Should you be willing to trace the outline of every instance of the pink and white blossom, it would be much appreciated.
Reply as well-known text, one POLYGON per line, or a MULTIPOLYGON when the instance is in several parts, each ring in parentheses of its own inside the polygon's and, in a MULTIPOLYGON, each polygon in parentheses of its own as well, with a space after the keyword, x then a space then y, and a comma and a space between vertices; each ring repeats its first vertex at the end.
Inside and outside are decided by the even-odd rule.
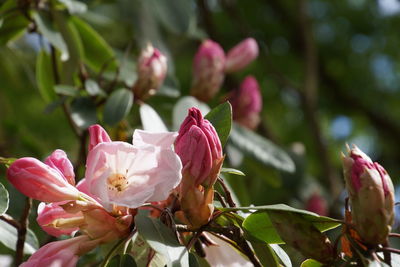
POLYGON ((133 137, 133 144, 129 144, 124 142, 112 142, 99 144, 90 151, 86 163, 87 168, 85 174, 87 186, 90 193, 98 197, 101 203, 106 209, 111 210, 113 205, 118 205, 132 208, 136 208, 148 202, 165 200, 173 189, 178 185, 181 179, 181 163, 178 157, 172 149, 172 145, 177 134, 175 133, 149 133, 144 131, 136 130, 133 137))
POLYGON ((97 144, 105 142, 111 142, 111 140, 108 134, 107 133, 100 125, 96 124, 94 125, 93 125, 88 128, 89 134, 89 151, 93 149, 97 144))

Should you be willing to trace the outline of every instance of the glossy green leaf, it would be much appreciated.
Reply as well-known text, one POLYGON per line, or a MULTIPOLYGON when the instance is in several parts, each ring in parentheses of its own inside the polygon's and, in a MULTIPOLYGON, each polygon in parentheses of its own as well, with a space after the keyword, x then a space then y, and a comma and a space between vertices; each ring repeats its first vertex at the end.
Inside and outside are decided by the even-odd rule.
POLYGON ((232 168, 221 168, 221 173, 227 173, 241 176, 245 176, 245 175, 242 171, 232 168))
POLYGON ((68 60, 69 56, 69 53, 68 48, 60 32, 56 29, 54 25, 49 19, 46 14, 37 12, 32 14, 32 18, 33 17, 37 25, 40 32, 55 48, 61 52, 61 60, 64 61, 68 60))
MULTIPOLYGON (((10 249, 15 250, 17 241, 18 239, 18 234, 16 228, 1 220, 0 221, 0 242, 10 249)), ((25 243, 24 248, 24 254, 33 254, 39 247, 38 241, 34 233, 29 229, 28 229, 25 243)))
POLYGON ((276 256, 274 251, 270 246, 269 244, 264 243, 252 242, 251 244, 257 257, 260 261, 263 267, 264 266, 278 267, 280 266, 278 257, 276 256))
POLYGON ((318 230, 323 232, 331 229, 335 228, 341 224, 339 221, 328 217, 320 216, 317 214, 307 211, 296 209, 286 205, 282 204, 278 204, 276 205, 271 205, 254 207, 240 208, 220 208, 220 210, 232 210, 253 211, 257 211, 247 217, 243 223, 243 226, 247 233, 249 238, 250 239, 254 238, 261 241, 265 242, 269 244, 278 244, 283 242, 275 228, 272 223, 268 215, 268 211, 279 211, 296 213, 302 215, 305 219, 313 224, 318 230))
POLYGON ((142 213, 135 216, 135 224, 137 228, 138 232, 149 244, 153 249, 164 256, 168 262, 167 266, 182 266, 184 267, 189 266, 188 252, 184 246, 180 245, 174 234, 170 228, 163 224, 159 219, 151 218, 146 215, 142 213))
POLYGON ((158 114, 152 107, 146 104, 142 104, 140 107, 140 114, 142 125, 144 130, 152 132, 165 132, 169 130, 167 128, 158 114))
POLYGON ((270 244, 270 246, 275 252, 275 253, 279 258, 282 263, 285 267, 292 267, 292 264, 290 259, 286 252, 280 246, 276 244, 270 244))
POLYGON ((126 89, 118 89, 111 94, 105 103, 103 115, 104 122, 110 125, 114 125, 123 119, 129 112, 132 106, 133 102, 133 96, 132 92, 126 89))
POLYGON ((172 32, 179 34, 185 33, 188 31, 191 17, 194 16, 194 8, 190 1, 184 0, 173 0, 165 1, 151 0, 147 0, 152 4, 155 17, 160 21, 162 25, 172 32))
POLYGON ((8 209, 9 205, 9 194, 8 192, 2 183, 0 183, 0 215, 4 214, 8 209))
POLYGON ((223 147, 226 143, 230 134, 232 126, 232 108, 230 103, 229 102, 225 102, 212 109, 205 117, 205 119, 209 120, 215 128, 217 132, 221 142, 221 143, 223 147))
POLYGON ((81 14, 86 12, 87 10, 87 6, 86 4, 79 1, 73 0, 57 0, 60 2, 64 4, 68 10, 70 14, 81 14))
POLYGON ((81 97, 76 99, 71 103, 71 117, 75 124, 81 129, 86 129, 93 124, 95 124, 97 121, 96 107, 92 100, 89 98, 85 97, 81 97))
POLYGON ((99 95, 103 96, 107 95, 105 93, 100 87, 97 82, 91 79, 87 79, 85 82, 85 88, 89 95, 94 96, 99 95))
POLYGON ((117 63, 114 52, 112 49, 102 37, 99 33, 98 33, 88 24, 82 20, 74 16, 71 20, 79 34, 81 39, 84 50, 84 59, 85 63, 89 65, 92 69, 98 72, 103 69, 110 70, 115 70, 117 67, 117 63))
POLYGON ((36 62, 36 80, 39 91, 42 97, 46 102, 50 102, 55 99, 54 85, 55 85, 51 60, 50 55, 46 51, 42 50, 38 54, 36 62))
POLYGON ((275 168, 282 171, 290 172, 294 172, 295 168, 295 164, 287 153, 272 142, 257 134, 235 123, 233 123, 232 131, 230 137, 231 144, 247 154, 258 160, 264 164, 275 168))
POLYGON ((321 267, 324 265, 319 262, 315 260, 311 259, 308 259, 306 260, 303 262, 302 261, 301 267, 321 267))
POLYGON ((54 87, 54 91, 58 94, 64 95, 67 96, 77 96, 79 93, 77 89, 75 87, 68 85, 59 84, 54 87))
POLYGON ((135 261, 138 266, 147 266, 149 262, 149 257, 150 253, 154 253, 153 249, 150 247, 148 243, 144 240, 142 236, 137 233, 132 237, 132 244, 129 254, 133 257, 135 261))
POLYGON ((131 255, 127 254, 123 254, 125 255, 117 255, 113 257, 110 261, 107 266, 110 267, 136 267, 137 265, 134 259, 131 255))

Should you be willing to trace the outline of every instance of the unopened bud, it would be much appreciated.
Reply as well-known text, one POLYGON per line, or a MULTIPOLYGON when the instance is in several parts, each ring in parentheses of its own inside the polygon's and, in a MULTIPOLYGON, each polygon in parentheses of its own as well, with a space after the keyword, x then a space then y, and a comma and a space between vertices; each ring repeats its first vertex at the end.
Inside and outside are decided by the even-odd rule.
POLYGON ((279 235, 285 243, 300 251, 306 258, 311 258, 323 263, 330 263, 334 258, 334 252, 332 244, 326 235, 322 233, 309 221, 302 217, 302 215, 288 212, 278 211, 268 211, 269 217, 279 235))
POLYGON ((210 40, 205 40, 201 45, 196 54, 194 58, 193 69, 193 81, 191 90, 191 94, 200 100, 206 102, 212 99, 218 92, 224 79, 225 54, 223 50, 219 44, 210 40))
POLYGON ((243 81, 240 86, 239 90, 234 91, 232 95, 229 100, 232 105, 233 115, 233 119, 242 125, 250 129, 256 129, 260 121, 260 113, 262 109, 262 98, 259 85, 256 79, 252 76, 247 76, 243 81))
MULTIPOLYGON (((186 168, 192 177, 194 185, 196 186, 201 184, 205 186, 213 185, 220 170, 216 168, 221 165, 222 153, 222 148, 221 143, 215 129, 209 121, 203 118, 201 112, 196 108, 190 108, 188 114, 180 128, 178 137, 176 138, 175 149, 181 160, 184 168, 186 168)), ((189 178, 183 177, 184 180, 189 178)))
POLYGON ((160 51, 149 44, 141 53, 138 62, 137 70, 138 78, 136 82, 133 87, 133 90, 135 98, 143 100, 150 96, 155 94, 156 90, 160 87, 164 80, 167 73, 167 58, 160 51))
POLYGON ((322 216, 327 216, 328 214, 328 209, 327 202, 318 192, 314 192, 308 199, 306 203, 306 210, 316 213, 322 216))
POLYGON ((73 166, 69 159, 68 159, 66 154, 63 150, 57 149, 45 160, 45 164, 60 172, 60 174, 64 177, 66 181, 72 185, 75 185, 75 176, 73 166))
POLYGON ((357 147, 355 145, 349 152, 348 156, 342 156, 342 158, 346 187, 349 193, 351 204, 351 213, 354 226, 364 243, 374 246, 380 244, 385 243, 394 221, 394 190, 392 182, 389 176, 382 166, 372 160, 357 147))
POLYGON ((254 38, 247 38, 228 51, 226 59, 225 70, 226 73, 230 73, 238 71, 244 68, 256 58, 257 58, 259 51, 257 43, 254 38))

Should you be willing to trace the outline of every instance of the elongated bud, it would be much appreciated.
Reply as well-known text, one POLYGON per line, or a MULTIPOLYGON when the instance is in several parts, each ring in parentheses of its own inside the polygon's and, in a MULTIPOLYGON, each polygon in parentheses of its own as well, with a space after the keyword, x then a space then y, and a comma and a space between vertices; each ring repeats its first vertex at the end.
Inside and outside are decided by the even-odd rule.
POLYGON ((219 44, 210 40, 205 40, 201 45, 198 50, 194 58, 193 69, 193 79, 191 91, 191 94, 200 100, 206 102, 212 99, 218 92, 221 86, 224 79, 225 53, 219 44))
POLYGON ((58 202, 66 200, 77 200, 80 195, 78 190, 73 186, 67 182, 60 172, 54 169, 34 158, 25 157, 17 160, 7 169, 7 177, 11 184, 12 184, 23 194, 34 199, 46 202, 58 202))
POLYGON ((262 109, 262 98, 259 85, 256 79, 252 76, 247 76, 243 81, 240 86, 239 90, 234 91, 230 99, 229 99, 232 105, 233 115, 233 119, 242 125, 250 129, 256 129, 260 121, 260 113, 262 109))
POLYGON ((302 253, 307 258, 311 258, 317 260, 322 263, 330 263, 334 258, 334 252, 332 244, 325 234, 321 233, 314 225, 301 216, 303 215, 288 212, 276 211, 268 211, 268 215, 283 241, 287 244, 293 247, 302 253))
POLYGON ((46 204, 42 202, 38 207, 38 216, 36 220, 43 230, 50 235, 57 237, 61 235, 70 235, 75 231, 79 230, 79 226, 83 224, 83 217, 81 212, 73 214, 67 212, 57 203, 46 204))
MULTIPOLYGON (((218 135, 210 122, 202 117, 200 110, 196 108, 190 108, 188 114, 188 115, 180 127, 179 134, 176 140, 175 149, 181 160, 184 168, 188 169, 188 173, 193 177, 193 182, 196 186, 201 184, 207 187, 214 184, 217 174, 214 173, 218 171, 212 171, 216 166, 221 164, 222 154, 222 147, 218 135)), ((184 176, 183 179, 187 179, 184 176)))
POLYGON ((226 73, 230 73, 235 72, 241 70, 254 60, 258 56, 259 50, 257 43, 254 38, 247 38, 228 51, 226 59, 225 70, 226 73))
POLYGON ((135 98, 143 100, 150 96, 155 94, 156 90, 160 87, 164 80, 166 76, 167 72, 167 59, 160 51, 149 44, 141 53, 138 62, 137 68, 138 78, 136 82, 133 87, 133 90, 135 98))
POLYGON ((382 166, 374 162, 355 145, 349 152, 348 156, 342 156, 344 175, 347 189, 349 193, 351 204, 351 212, 352 218, 355 228, 363 241, 367 244, 374 246, 385 243, 394 221, 394 190, 392 182, 389 176, 382 166))
POLYGON ((75 185, 75 176, 72 163, 70 161, 67 157, 66 153, 62 150, 57 149, 45 160, 45 164, 46 164, 54 169, 59 171, 62 176, 63 177, 64 177, 66 181, 72 185, 75 185))
POLYGON ((93 125, 88 128, 89 134, 89 146, 88 150, 91 151, 97 144, 105 142, 110 142, 112 141, 108 134, 107 133, 100 125, 96 124, 94 125, 93 125))

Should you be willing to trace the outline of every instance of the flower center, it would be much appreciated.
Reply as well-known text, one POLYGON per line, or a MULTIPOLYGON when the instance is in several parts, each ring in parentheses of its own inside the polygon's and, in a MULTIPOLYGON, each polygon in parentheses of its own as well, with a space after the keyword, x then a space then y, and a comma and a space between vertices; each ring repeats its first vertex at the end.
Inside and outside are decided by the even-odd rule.
POLYGON ((124 190, 128 187, 129 183, 125 175, 117 173, 112 175, 107 178, 108 188, 113 191, 115 190, 119 192, 123 191, 124 190))

